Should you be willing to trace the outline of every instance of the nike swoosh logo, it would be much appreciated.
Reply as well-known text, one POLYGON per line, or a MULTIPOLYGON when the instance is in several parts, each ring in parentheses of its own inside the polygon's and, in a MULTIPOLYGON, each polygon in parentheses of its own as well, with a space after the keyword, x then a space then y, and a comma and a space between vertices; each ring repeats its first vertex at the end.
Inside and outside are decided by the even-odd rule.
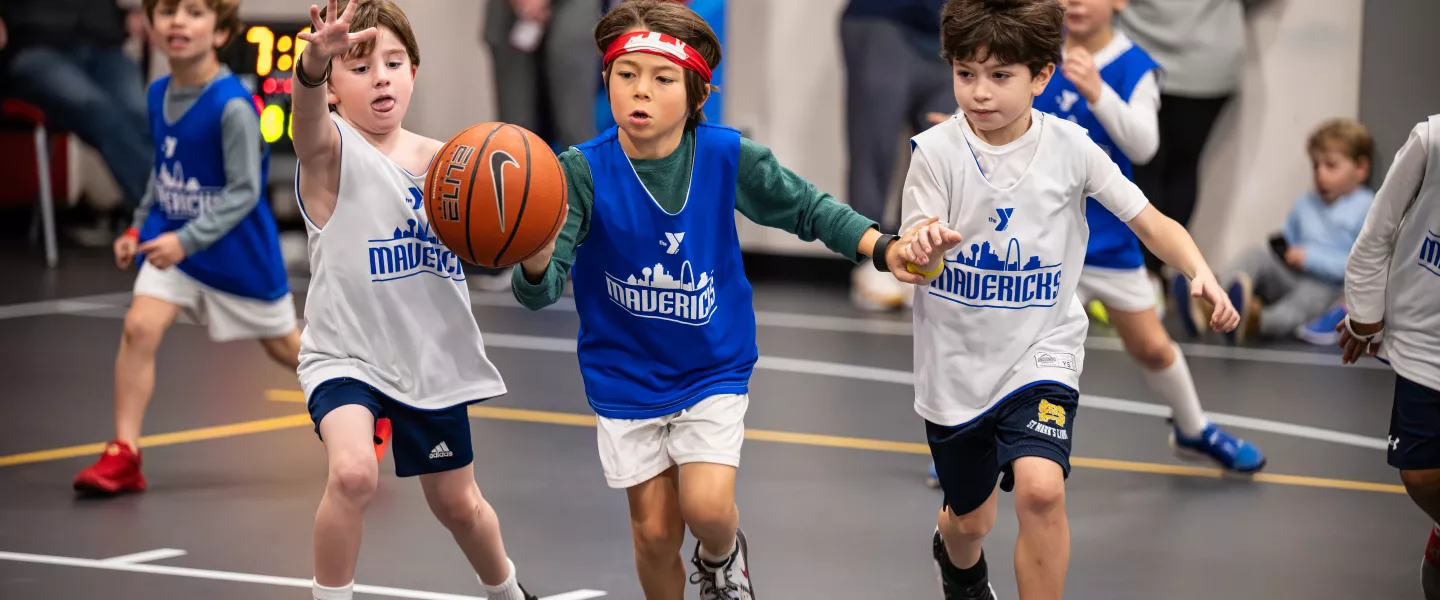
POLYGON ((490 164, 492 180, 494 185, 500 231, 505 233, 505 195, 503 173, 503 167, 507 164, 520 168, 518 162, 507 152, 503 150, 496 150, 490 154, 490 164))

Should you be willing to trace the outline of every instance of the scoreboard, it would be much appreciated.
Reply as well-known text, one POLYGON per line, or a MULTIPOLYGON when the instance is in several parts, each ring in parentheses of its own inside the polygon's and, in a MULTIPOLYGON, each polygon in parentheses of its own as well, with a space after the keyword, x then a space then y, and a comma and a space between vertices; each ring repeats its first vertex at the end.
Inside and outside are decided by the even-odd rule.
POLYGON ((241 38, 228 46, 220 55, 220 60, 238 76, 251 92, 260 120, 261 134, 274 152, 294 153, 291 135, 291 104, 292 76, 295 61, 307 43, 298 37, 299 33, 311 31, 309 21, 289 22, 256 22, 248 25, 241 38))

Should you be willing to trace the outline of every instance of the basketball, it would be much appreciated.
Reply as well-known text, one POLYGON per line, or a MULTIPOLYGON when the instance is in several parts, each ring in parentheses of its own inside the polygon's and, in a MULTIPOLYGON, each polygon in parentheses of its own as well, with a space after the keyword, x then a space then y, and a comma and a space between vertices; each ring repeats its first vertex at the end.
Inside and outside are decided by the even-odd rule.
POLYGON ((556 155, 539 136, 521 127, 506 123, 490 122, 472 126, 455 135, 442 147, 426 177, 424 198, 427 216, 433 232, 446 247, 466 262, 486 268, 503 268, 519 263, 539 252, 557 235, 568 207, 568 194, 565 176, 556 155))

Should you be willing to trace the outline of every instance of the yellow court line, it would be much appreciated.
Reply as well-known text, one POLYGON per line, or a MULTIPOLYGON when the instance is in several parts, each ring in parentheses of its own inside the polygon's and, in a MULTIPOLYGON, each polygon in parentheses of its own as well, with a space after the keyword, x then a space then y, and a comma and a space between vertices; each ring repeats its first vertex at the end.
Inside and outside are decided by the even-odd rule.
MULTIPOLYGON (((746 429, 746 439, 807 446, 841 448, 920 455, 929 455, 927 444, 839 436, 756 429, 746 429)), ((312 424, 307 413, 289 416, 141 437, 142 448, 199 441, 306 426, 312 424)), ((1209 478, 1218 478, 1226 476, 1220 469, 1085 457, 1071 457, 1072 466, 1103 470, 1209 478)), ((596 421, 594 415, 486 406, 473 406, 468 409, 469 416, 487 419, 586 427, 595 427, 596 421)), ((1281 485, 1401 494, 1405 493, 1404 486, 1360 481, 1264 473, 1253 475, 1254 481, 1281 485)), ((105 444, 98 443, 0 457, 0 467, 98 454, 105 444)), ((302 392, 294 390, 266 390, 267 400, 302 404, 305 400, 302 392)))

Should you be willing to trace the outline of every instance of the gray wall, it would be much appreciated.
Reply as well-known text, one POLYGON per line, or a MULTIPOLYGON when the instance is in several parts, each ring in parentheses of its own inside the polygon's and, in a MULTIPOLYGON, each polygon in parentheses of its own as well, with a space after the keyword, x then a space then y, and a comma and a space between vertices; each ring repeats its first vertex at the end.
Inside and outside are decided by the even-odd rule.
POLYGON ((1413 126, 1430 114, 1440 113, 1440 0, 1367 0, 1364 4, 1360 113, 1360 120, 1371 129, 1376 141, 1376 157, 1371 184, 1378 188, 1396 152, 1405 140, 1413 126))

